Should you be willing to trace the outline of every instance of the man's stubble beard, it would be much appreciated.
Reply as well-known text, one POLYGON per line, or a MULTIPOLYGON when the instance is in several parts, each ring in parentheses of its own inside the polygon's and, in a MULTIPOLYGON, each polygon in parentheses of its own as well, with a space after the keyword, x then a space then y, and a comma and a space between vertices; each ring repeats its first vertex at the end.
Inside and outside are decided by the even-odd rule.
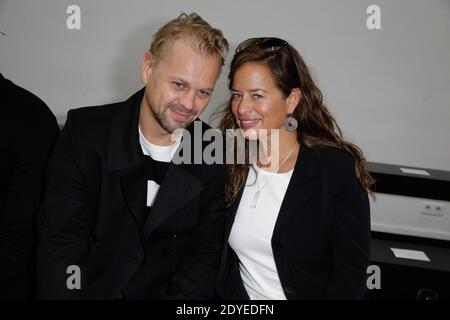
POLYGON ((164 107, 163 111, 159 112, 155 112, 150 103, 149 101, 148 105, 149 109, 155 119, 163 130, 164 130, 168 133, 171 134, 177 129, 184 129, 188 127, 195 119, 194 117, 192 120, 186 122, 182 121, 178 121, 173 119, 170 119, 179 125, 175 126, 174 126, 168 118, 168 117, 167 113, 170 108, 172 104, 170 103, 164 106, 164 107))

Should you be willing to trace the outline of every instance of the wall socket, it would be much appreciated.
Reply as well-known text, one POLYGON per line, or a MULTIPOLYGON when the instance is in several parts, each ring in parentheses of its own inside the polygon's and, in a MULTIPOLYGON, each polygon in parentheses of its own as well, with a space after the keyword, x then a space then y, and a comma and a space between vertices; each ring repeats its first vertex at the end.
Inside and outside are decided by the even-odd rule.
POLYGON ((422 203, 422 209, 421 214, 424 215, 438 217, 443 217, 445 213, 445 205, 444 203, 434 202, 425 201, 423 202, 422 203))

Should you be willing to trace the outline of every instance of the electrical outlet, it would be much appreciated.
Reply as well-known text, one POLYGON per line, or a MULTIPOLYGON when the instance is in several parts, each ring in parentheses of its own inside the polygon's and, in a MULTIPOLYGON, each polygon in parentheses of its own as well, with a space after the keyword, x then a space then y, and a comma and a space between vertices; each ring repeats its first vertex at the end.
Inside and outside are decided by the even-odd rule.
POLYGON ((444 203, 434 202, 428 202, 428 201, 422 203, 423 207, 422 208, 421 214, 424 215, 438 217, 443 217, 445 212, 445 205, 444 203))

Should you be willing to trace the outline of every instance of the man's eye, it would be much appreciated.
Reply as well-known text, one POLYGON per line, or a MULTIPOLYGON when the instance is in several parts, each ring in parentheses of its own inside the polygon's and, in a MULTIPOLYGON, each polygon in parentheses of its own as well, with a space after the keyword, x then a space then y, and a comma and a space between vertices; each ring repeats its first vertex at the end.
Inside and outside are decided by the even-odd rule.
POLYGON ((177 88, 181 89, 185 87, 185 85, 183 83, 179 82, 175 82, 177 81, 173 82, 174 86, 177 88))
POLYGON ((261 99, 262 97, 263 99, 263 96, 258 94, 254 94, 253 97, 257 100, 261 99))
POLYGON ((210 92, 206 91, 200 90, 198 94, 199 94, 200 97, 205 97, 205 98, 210 96, 210 92))

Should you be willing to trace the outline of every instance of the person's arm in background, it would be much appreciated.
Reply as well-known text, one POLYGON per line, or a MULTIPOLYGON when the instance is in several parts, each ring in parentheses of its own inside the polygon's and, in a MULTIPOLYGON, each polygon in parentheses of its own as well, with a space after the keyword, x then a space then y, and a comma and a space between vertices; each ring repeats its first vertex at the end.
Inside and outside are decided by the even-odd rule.
POLYGON ((6 176, 2 176, 2 194, 0 206, 0 298, 13 299, 24 299, 35 298, 35 272, 34 267, 35 231, 34 226, 36 215, 40 207, 44 187, 43 182, 44 169, 51 153, 59 130, 56 119, 45 104, 39 99, 27 91, 8 82, 8 89, 6 102, 1 113, 3 129, 8 128, 8 141, 0 140, 8 145, 1 146, 3 160, 7 159, 8 165, 1 170, 7 170, 6 176))
POLYGON ((366 270, 370 263, 370 210, 368 196, 361 187, 356 177, 355 166, 353 160, 348 157, 344 159, 342 167, 333 171, 337 172, 337 181, 341 181, 340 190, 335 198, 334 207, 334 224, 332 238, 332 257, 333 272, 324 299, 362 299, 367 298, 367 285, 366 287, 367 275, 366 270))

